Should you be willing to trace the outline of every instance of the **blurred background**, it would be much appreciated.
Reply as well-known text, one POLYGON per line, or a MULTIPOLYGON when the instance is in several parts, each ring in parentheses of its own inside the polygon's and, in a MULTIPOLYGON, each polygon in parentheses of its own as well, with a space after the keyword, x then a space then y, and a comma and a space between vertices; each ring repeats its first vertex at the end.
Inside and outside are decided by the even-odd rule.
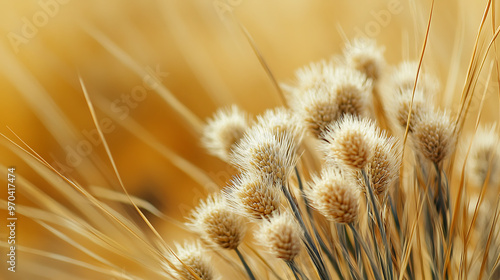
MULTIPOLYGON (((123 128, 118 121, 135 121, 162 145, 202 170, 221 188, 227 184, 235 170, 218 159, 205 153, 198 137, 178 111, 154 90, 158 82, 165 86, 177 100, 198 118, 204 120, 220 107, 237 104, 253 115, 281 104, 275 87, 259 61, 242 29, 246 29, 278 82, 292 82, 297 69, 311 62, 329 58, 340 53, 347 39, 363 36, 374 38, 384 49, 388 66, 396 65, 404 59, 418 59, 423 42, 431 1, 392 0, 386 1, 265 0, 119 1, 72 0, 0 1, 0 132, 14 139, 8 127, 51 164, 86 188, 96 186, 119 190, 119 185, 97 133, 79 81, 80 76, 96 109, 97 115, 125 186, 130 193, 151 203, 170 217, 181 220, 206 192, 198 183, 134 133, 123 128)), ((436 97, 441 105, 455 113, 480 20, 487 1, 436 1, 423 68, 437 76, 442 85, 442 94, 436 97)), ((2 167, 16 166, 18 181, 17 204, 34 205, 23 193, 22 180, 26 179, 64 204, 65 198, 26 164, 6 141, 1 141, 0 156, 2 167)), ((23 245, 52 251, 60 241, 26 218, 20 217, 17 238, 23 245)), ((185 233, 178 228, 151 216, 153 223, 168 242, 185 233)), ((489 94, 486 100, 489 107, 497 108, 495 94, 489 94)), ((6 275, 6 265, 3 261, 0 275, 6 275)), ((3 228, 0 237, 4 240, 7 235, 3 228)), ((491 23, 486 28, 491 36, 491 23)), ((20 258, 19 269, 24 265, 20 258)))

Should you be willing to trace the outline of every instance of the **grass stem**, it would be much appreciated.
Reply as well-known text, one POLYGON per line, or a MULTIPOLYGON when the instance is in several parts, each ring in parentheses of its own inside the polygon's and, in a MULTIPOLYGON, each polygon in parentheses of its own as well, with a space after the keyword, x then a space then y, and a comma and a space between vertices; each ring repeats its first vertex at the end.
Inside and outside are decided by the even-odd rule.
POLYGON ((383 240, 386 253, 386 262, 388 275, 387 276, 389 279, 393 279, 393 267, 391 254, 389 244, 385 230, 385 227, 382 221, 379 210, 377 204, 376 198, 374 196, 373 191, 370 185, 368 177, 365 170, 361 170, 363 177, 365 181, 366 187, 369 194, 369 199, 372 205, 373 214, 376 218, 377 223, 383 240))
POLYGON ((236 248, 234 249, 241 261, 248 275, 250 280, 254 280, 256 279, 247 263, 238 248, 236 248))
POLYGON ((296 203, 287 187, 283 185, 282 190, 292 209, 293 214, 299 223, 304 232, 305 243, 308 253, 316 268, 321 279, 325 279, 329 280, 330 278, 327 271, 323 261, 317 248, 305 224, 299 209, 296 203))

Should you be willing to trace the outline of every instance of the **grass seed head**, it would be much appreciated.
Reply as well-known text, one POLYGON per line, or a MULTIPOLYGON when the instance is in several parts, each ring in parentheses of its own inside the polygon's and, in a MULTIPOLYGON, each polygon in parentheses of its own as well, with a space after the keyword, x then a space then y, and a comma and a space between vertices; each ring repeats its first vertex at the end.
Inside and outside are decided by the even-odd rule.
POLYGON ((333 169, 324 169, 320 177, 315 177, 307 193, 307 197, 311 201, 311 205, 329 220, 339 223, 347 224, 355 222, 358 218, 359 210, 359 194, 352 180, 347 179, 338 172, 333 169))
POLYGON ((302 245, 303 231, 290 213, 285 212, 279 215, 275 215, 269 220, 264 220, 257 234, 256 239, 261 241, 265 248, 276 257, 284 260, 285 261, 292 261, 300 252, 302 245))
POLYGON ((173 275, 177 277, 177 279, 194 280, 196 279, 191 273, 185 266, 189 267, 200 279, 205 280, 213 280, 218 279, 215 275, 213 268, 213 266, 210 262, 210 258, 208 254, 205 249, 201 246, 200 242, 193 242, 191 243, 187 242, 182 246, 176 243, 177 251, 176 255, 179 259, 173 256, 169 259, 175 267, 171 271, 173 275))
MULTIPOLYGON (((412 91, 414 86, 418 68, 418 61, 404 61, 397 66, 393 71, 391 79, 391 88, 399 92, 403 92, 412 91)), ((422 92, 427 96, 433 96, 438 92, 440 88, 439 81, 435 77, 428 74, 420 70, 416 89, 422 92)))
POLYGON ((370 120, 366 119, 361 120, 352 116, 348 115, 327 128, 327 132, 324 136, 324 143, 322 143, 322 148, 326 156, 326 160, 337 160, 342 165, 349 168, 357 170, 364 168, 367 163, 371 160, 372 152, 372 137, 377 134, 377 130, 375 126, 370 120))
POLYGON ((310 90, 319 90, 326 87, 331 84, 332 79, 332 75, 334 67, 332 63, 324 60, 320 60, 322 61, 312 63, 297 70, 295 74, 296 78, 296 85, 294 88, 293 95, 300 95, 310 90))
POLYGON ((490 128, 480 127, 477 131, 472 144, 469 158, 467 164, 468 165, 467 172, 477 186, 482 186, 487 178, 488 171, 490 172, 488 185, 497 186, 500 182, 500 158, 499 139, 498 135, 495 131, 495 125, 490 128))
POLYGON ((199 233, 203 239, 212 244, 224 249, 236 249, 241 243, 246 232, 246 223, 244 218, 231 210, 224 197, 219 194, 212 194, 195 209, 192 213, 189 225, 194 231, 199 233))
POLYGON ((428 112, 419 118, 415 123, 413 135, 417 150, 426 158, 432 162, 438 164, 447 157, 449 156, 454 148, 455 144, 454 126, 450 118, 446 112, 428 112))
POLYGON ((248 116, 235 105, 234 105, 226 109, 219 109, 214 115, 212 119, 209 119, 203 130, 202 142, 208 152, 220 158, 225 161, 228 161, 231 151, 243 136, 249 125, 248 116))
POLYGON ((255 219, 269 219, 274 215, 278 214, 280 210, 281 200, 281 189, 273 184, 271 181, 256 176, 246 175, 234 178, 232 189, 228 194, 233 208, 242 215, 255 219))
MULTIPOLYGON (((373 146, 373 156, 365 168, 370 184, 370 186, 373 190, 374 194, 378 196, 381 201, 384 199, 391 185, 398 176, 400 164, 399 165, 400 157, 399 153, 397 150, 397 140, 393 137, 388 137, 384 134, 374 137, 373 146)), ((365 185, 362 175, 358 171, 358 177, 363 186, 365 185)))
POLYGON ((406 89, 397 94, 393 98, 392 106, 391 110, 394 121, 398 126, 404 130, 406 129, 408 119, 408 115, 410 112, 410 105, 411 107, 411 116, 409 124, 409 131, 411 134, 414 130, 415 123, 424 115, 428 112, 433 110, 432 106, 425 99, 423 92, 416 89, 412 104, 412 89, 406 89))
POLYGON ((296 144, 300 143, 303 135, 303 130, 298 120, 297 115, 292 112, 288 109, 281 107, 276 108, 265 111, 263 115, 257 117, 257 122, 256 126, 271 131, 275 135, 279 137, 287 136, 293 139, 296 144))
POLYGON ((364 38, 358 38, 347 44, 343 52, 346 65, 363 73, 376 84, 382 76, 383 69, 385 68, 385 60, 383 55, 384 49, 377 46, 375 40, 364 38))
POLYGON ((234 150, 232 156, 232 162, 244 172, 250 175, 261 177, 270 180, 277 185, 281 185, 285 184, 289 176, 293 170, 297 161, 297 151, 296 144, 288 134, 280 135, 275 135, 269 130, 259 127, 255 127, 248 131, 248 132, 234 150))
POLYGON ((335 120, 339 119, 347 114, 359 117, 368 117, 370 111, 369 107, 371 103, 371 95, 372 89, 371 80, 367 80, 364 74, 351 68, 343 67, 335 69, 334 76, 334 83, 332 89, 337 107, 338 111, 335 120))
POLYGON ((305 128, 318 138, 325 132, 327 126, 334 122, 337 119, 339 111, 339 107, 335 100, 335 97, 333 93, 325 89, 321 89, 317 90, 308 90, 301 96, 293 100, 292 105, 302 124, 305 128))

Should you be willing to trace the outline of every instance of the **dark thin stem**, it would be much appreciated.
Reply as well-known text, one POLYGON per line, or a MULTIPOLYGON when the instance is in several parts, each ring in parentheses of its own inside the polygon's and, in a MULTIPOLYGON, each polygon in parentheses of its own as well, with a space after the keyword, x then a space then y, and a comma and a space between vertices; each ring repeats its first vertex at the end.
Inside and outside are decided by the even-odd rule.
POLYGON ((243 256, 239 250, 240 249, 236 248, 234 249, 241 261, 248 275, 250 280, 255 280, 255 278, 250 268, 246 262, 243 256))
POLYGON ((318 233, 315 230, 316 238, 320 246, 330 262, 338 276, 340 280, 344 280, 344 278, 341 272, 337 262, 336 262, 334 257, 332 253, 331 253, 329 249, 324 242, 320 237, 318 233))
POLYGON ((354 235, 354 238, 358 239, 359 242, 364 251, 368 258, 370 262, 371 267, 375 277, 377 280, 381 280, 382 279, 379 272, 377 268, 377 266, 373 260, 371 252, 366 244, 355 228, 353 224, 348 224, 350 228, 354 235))
POLYGON ((286 186, 282 185, 282 190, 292 209, 294 215, 302 228, 304 232, 304 236, 306 248, 316 268, 321 279, 330 279, 330 278, 322 260, 318 250, 315 245, 311 236, 304 222, 301 214, 299 209, 292 196, 290 192, 286 186))
POLYGON ((368 191, 373 209, 373 214, 376 218, 377 223, 385 246, 386 252, 386 264, 389 268, 387 269, 390 279, 393 279, 393 267, 391 254, 387 237, 385 230, 385 228, 381 220, 380 213, 374 196, 373 191, 370 185, 367 174, 366 174, 365 170, 361 170, 363 176, 365 181, 366 187, 368 191))
POLYGON ((306 196, 303 187, 303 185, 300 174, 296 166, 295 168, 295 172, 297 179, 299 188, 303 197, 306 208, 309 218, 311 222, 311 226, 315 235, 316 239, 318 242, 321 248, 334 268, 335 272, 336 272, 338 277, 342 280, 344 279, 342 275, 339 267, 332 254, 319 234, 319 231, 318 231, 315 223, 314 222, 313 213, 306 196))
MULTIPOLYGON (((368 223, 371 239, 373 243, 373 246, 378 247, 377 242, 378 244, 377 239, 375 231, 373 214, 374 212, 372 209, 371 201, 369 195, 366 195, 367 205, 368 219, 368 223)), ((379 264, 381 265, 382 271, 384 277, 382 278, 386 279, 387 278, 387 274, 386 267, 383 262, 382 257, 379 250, 376 251, 376 256, 379 264)))
MULTIPOLYGON (((360 274, 364 274, 363 266, 363 262, 361 256, 361 249, 359 243, 359 242, 355 237, 354 239, 355 247, 356 257, 356 261, 358 265, 358 267, 360 274)), ((364 277, 365 280, 368 277, 364 277)))
POLYGON ((289 267, 292 271, 294 275, 296 280, 300 280, 300 279, 304 280, 308 280, 308 279, 299 269, 296 265, 296 264, 293 260, 291 261, 285 261, 289 267), (300 278, 299 276, 300 274, 300 278))
MULTIPOLYGON (((443 186, 442 183, 442 176, 441 171, 437 163, 433 163, 437 174, 438 188, 438 203, 440 212, 442 216, 443 232, 445 240, 442 241, 447 243, 451 237, 449 233, 449 227, 447 214, 450 213, 450 219, 451 217, 449 202, 449 190, 447 189, 447 185, 443 186), (442 192, 446 192, 447 199, 446 203, 444 196, 446 195, 442 192)), ((449 275, 445 272, 444 263, 444 254, 442 253, 440 259, 443 259, 440 264, 440 268, 443 272, 443 276, 444 274, 447 280, 449 275)), ((441 246, 440 249, 443 250, 443 246, 441 246)))
POLYGON ((299 188, 302 192, 303 190, 303 186, 300 174, 299 173, 298 169, 295 165, 295 168, 294 168, 296 176, 298 181, 299 188))
POLYGON ((435 232, 435 228, 434 228, 436 223, 435 218, 435 217, 440 214, 438 212, 435 216, 433 211, 438 211, 432 207, 432 203, 431 199, 428 194, 426 197, 426 206, 424 209, 426 220, 425 218, 426 237, 426 241, 432 253, 430 256, 433 265, 437 262, 437 251, 435 239, 436 237, 435 232))
POLYGON ((397 229, 400 236, 401 238, 401 226, 399 221, 399 217, 393 201, 391 197, 392 196, 388 196, 388 202, 390 206, 392 215, 397 229))
POLYGON ((294 266, 289 263, 288 264, 292 271, 294 275, 296 280, 300 280, 299 276, 298 275, 298 274, 294 268, 294 266))
POLYGON ((439 207, 438 212, 441 212, 443 221, 443 230, 446 240, 448 240, 448 221, 447 217, 448 209, 444 208, 448 208, 444 201, 444 197, 442 183, 441 171, 437 163, 433 163, 437 174, 438 190, 438 203, 439 207))
POLYGON ((356 269, 350 258, 349 251, 348 253, 347 247, 347 243, 346 236, 345 227, 340 224, 337 224, 337 231, 340 242, 342 254, 349 267, 349 271, 352 279, 358 280, 360 277, 356 270, 356 269))
POLYGON ((295 168, 295 172, 297 179, 299 188, 304 199, 304 202, 306 206, 306 210, 308 214, 311 221, 311 224, 314 225, 313 218, 312 210, 309 205, 309 203, 306 197, 304 192, 303 185, 300 174, 296 166, 295 168))

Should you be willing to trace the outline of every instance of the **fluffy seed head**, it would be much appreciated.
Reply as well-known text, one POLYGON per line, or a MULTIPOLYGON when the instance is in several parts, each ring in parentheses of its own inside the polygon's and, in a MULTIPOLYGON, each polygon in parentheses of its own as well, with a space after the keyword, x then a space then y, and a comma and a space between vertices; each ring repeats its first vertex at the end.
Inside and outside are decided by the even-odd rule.
POLYGON ((224 197, 219 194, 213 194, 208 197, 206 201, 202 201, 198 207, 193 211, 188 225, 195 231, 199 233, 201 237, 210 243, 224 249, 236 249, 242 241, 246 230, 245 221, 243 217, 233 212, 225 200, 224 197))
POLYGON ((338 117, 339 107, 335 100, 335 96, 329 91, 325 89, 321 89, 317 90, 308 90, 302 95, 293 100, 292 105, 303 126, 319 139, 321 134, 325 132, 326 127, 335 121, 338 117))
POLYGON ((437 164, 451 154, 455 144, 455 139, 453 131, 454 130, 454 126, 446 112, 428 112, 418 119, 414 127, 413 138, 416 144, 417 151, 420 151, 423 156, 432 162, 437 164))
POLYGON ((346 65, 363 73, 370 79, 375 82, 379 81, 382 75, 383 68, 385 67, 385 60, 383 56, 383 49, 378 47, 375 41, 370 39, 364 38, 358 38, 347 44, 344 50, 344 57, 346 65))
POLYGON ((228 195, 234 210, 242 215, 255 219, 269 219, 274 215, 278 214, 280 210, 281 200, 281 195, 280 188, 274 185, 268 180, 255 176, 244 176, 236 177, 233 181, 233 185, 228 195))
POLYGON ((265 111, 263 115, 257 117, 257 122, 256 126, 265 129, 269 130, 275 135, 279 137, 286 134, 293 139, 295 143, 299 143, 302 137, 302 129, 300 126, 297 116, 287 109, 282 107, 276 108, 265 111))
POLYGON ((371 80, 367 81, 366 76, 360 72, 351 68, 343 67, 335 69, 334 76, 334 81, 332 90, 338 110, 335 120, 339 119, 347 114, 360 117, 367 117, 369 112, 369 107, 371 103, 371 90, 372 92, 371 80))
POLYGON ((334 222, 348 224, 356 221, 359 213, 359 194, 351 180, 347 179, 338 172, 333 169, 324 169, 320 177, 315 177, 307 193, 307 197, 311 201, 311 205, 329 220, 334 222))
POLYGON ((324 136, 325 141, 322 145, 322 148, 326 156, 326 160, 338 160, 340 164, 356 170, 364 168, 367 163, 371 160, 372 136, 378 134, 378 131, 370 120, 366 119, 361 120, 352 116, 348 115, 326 128, 327 132, 324 136))
POLYGON ((295 74, 297 80, 297 84, 295 88, 295 93, 299 95, 309 90, 317 90, 325 87, 331 83, 331 78, 333 70, 333 66, 331 62, 323 60, 318 62, 312 63, 297 70, 295 74))
POLYGON ((297 161, 297 152, 296 145, 293 140, 288 134, 280 135, 275 135, 270 131, 256 126, 247 132, 244 137, 234 150, 232 156, 232 162, 244 172, 250 175, 261 177, 270 180, 277 185, 285 184, 297 161))
MULTIPOLYGON (((365 168, 370 184, 370 186, 373 190, 374 194, 378 196, 381 201, 386 198, 385 197, 389 188, 398 175, 400 157, 397 151, 397 140, 393 137, 388 137, 384 134, 383 134, 373 138, 373 156, 365 168)), ((359 171, 358 177, 363 186, 366 185, 359 171)))
POLYGON ((292 105, 303 125, 318 138, 326 131, 326 127, 331 124, 340 119, 345 115, 351 115, 361 117, 365 117, 369 115, 369 106, 371 98, 371 81, 367 80, 365 75, 354 69, 346 67, 339 67, 332 71, 330 84, 318 89, 313 89, 306 91, 301 95, 292 100, 292 105))
POLYGON ((480 127, 477 131, 472 144, 469 158, 467 164, 467 172, 478 187, 483 185, 487 177, 488 170, 490 173, 488 184, 496 187, 500 182, 500 160, 499 137, 497 133, 495 133, 495 125, 490 128, 480 127))
POLYGON ((206 280, 219 279, 214 276, 213 266, 210 262, 210 259, 206 251, 199 242, 195 242, 191 243, 186 242, 183 247, 176 243, 177 251, 176 255, 179 259, 173 256, 170 259, 174 267, 171 270, 172 273, 177 279, 194 280, 196 279, 191 273, 185 266, 189 267, 201 280, 206 280), (178 260, 180 259, 182 263, 178 260))
POLYGON ((202 142, 208 152, 220 158, 225 161, 228 161, 229 157, 231 151, 243 136, 248 126, 248 116, 235 105, 234 105, 226 109, 220 109, 214 114, 213 118, 209 119, 203 130, 202 142))
MULTIPOLYGON (((397 92, 402 91, 412 91, 414 86, 415 80, 417 73, 418 66, 418 62, 414 61, 403 61, 399 66, 394 69, 391 80, 392 84, 392 88, 397 92)), ((417 90, 421 91, 427 96, 432 96, 438 92, 440 87, 438 80, 434 77, 426 73, 421 70, 419 76, 417 83, 417 90)))
POLYGON ((302 245, 302 241, 303 231, 290 213, 283 213, 279 215, 276 215, 269 220, 264 220, 257 234, 256 239, 261 241, 262 245, 267 248, 267 250, 277 257, 286 261, 292 261, 300 252, 302 245))
POLYGON ((419 90, 416 90, 413 100, 413 104, 411 104, 412 94, 412 89, 407 89, 402 91, 401 90, 401 94, 396 94, 393 98, 393 103, 391 112, 393 112, 393 116, 394 120, 401 128, 406 129, 407 122, 410 109, 410 104, 412 107, 411 116, 409 126, 409 131, 411 134, 414 130, 415 123, 424 115, 429 112, 433 110, 432 105, 430 105, 428 101, 425 100, 423 92, 419 90))

